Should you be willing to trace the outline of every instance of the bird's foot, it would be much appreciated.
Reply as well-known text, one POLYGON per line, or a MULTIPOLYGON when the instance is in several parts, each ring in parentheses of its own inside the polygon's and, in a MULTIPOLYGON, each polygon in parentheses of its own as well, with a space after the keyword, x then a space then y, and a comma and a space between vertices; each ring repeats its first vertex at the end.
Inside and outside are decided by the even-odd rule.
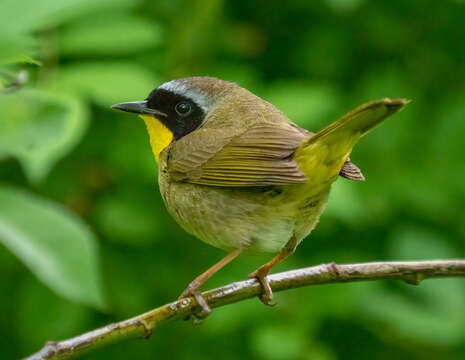
POLYGON ((274 303, 270 303, 273 298, 273 293, 269 283, 266 277, 268 275, 269 269, 262 267, 259 268, 248 275, 248 278, 254 278, 258 280, 261 285, 263 289, 263 293, 261 294, 259 298, 262 302, 264 304, 268 306, 273 306, 276 304, 274 303))
POLYGON ((195 324, 206 318, 211 312, 211 310, 205 299, 202 295, 199 289, 199 285, 195 282, 191 282, 188 286, 182 293, 178 299, 178 300, 189 297, 194 297, 197 302, 197 304, 201 307, 201 311, 193 315, 186 318, 186 320, 191 318, 195 324))

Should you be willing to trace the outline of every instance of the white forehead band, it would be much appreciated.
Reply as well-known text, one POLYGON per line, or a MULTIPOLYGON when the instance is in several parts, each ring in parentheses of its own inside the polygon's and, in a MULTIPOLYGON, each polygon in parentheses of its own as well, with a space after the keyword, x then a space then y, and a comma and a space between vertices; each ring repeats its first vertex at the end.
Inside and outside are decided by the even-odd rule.
POLYGON ((186 84, 179 80, 172 80, 161 85, 158 89, 163 89, 188 98, 195 102, 199 107, 201 107, 204 112, 206 112, 210 104, 207 100, 206 96, 198 90, 191 88, 189 88, 186 84))

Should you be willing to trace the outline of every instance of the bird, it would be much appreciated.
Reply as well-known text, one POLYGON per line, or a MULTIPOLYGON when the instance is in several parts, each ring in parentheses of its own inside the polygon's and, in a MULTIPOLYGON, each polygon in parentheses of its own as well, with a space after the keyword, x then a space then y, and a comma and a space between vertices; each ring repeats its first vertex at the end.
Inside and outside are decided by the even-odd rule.
POLYGON ((277 255, 248 276, 258 280, 263 290, 260 299, 265 305, 271 305, 273 293, 267 278, 271 268, 291 255, 302 240, 312 232, 325 208, 332 185, 339 176, 356 181, 366 180, 361 171, 349 158, 354 145, 373 128, 404 107, 409 100, 386 98, 361 105, 316 133, 301 128, 273 105, 235 83, 212 77, 194 76, 168 81, 153 89, 145 100, 112 104, 113 109, 138 114, 144 121, 148 132, 151 148, 158 166, 158 185, 167 211, 186 232, 213 246, 227 251, 227 255, 193 280, 178 298, 194 297, 199 307, 198 318, 205 318, 211 311, 199 288, 219 270, 243 253, 273 253, 277 255))

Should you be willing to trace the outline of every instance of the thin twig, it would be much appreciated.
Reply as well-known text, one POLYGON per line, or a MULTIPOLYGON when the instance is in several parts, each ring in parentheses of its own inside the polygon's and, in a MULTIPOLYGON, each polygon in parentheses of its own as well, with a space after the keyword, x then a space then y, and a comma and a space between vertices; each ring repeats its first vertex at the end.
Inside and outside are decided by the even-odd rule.
MULTIPOLYGON (((418 261, 400 262, 378 262, 338 265, 331 263, 274 274, 267 277, 274 292, 305 286, 332 283, 388 279, 398 279, 417 286, 423 279, 443 277, 465 277, 465 259, 449 260, 418 261)), ((200 309, 193 298, 186 298, 162 306, 135 317, 94 330, 60 342, 48 341, 41 350, 25 359, 28 360, 67 359, 78 356, 109 344, 132 338, 149 338, 153 330, 170 321, 191 315, 200 309)), ((202 293, 210 307, 214 308, 257 296, 262 290, 259 283, 254 279, 234 283, 202 293)))

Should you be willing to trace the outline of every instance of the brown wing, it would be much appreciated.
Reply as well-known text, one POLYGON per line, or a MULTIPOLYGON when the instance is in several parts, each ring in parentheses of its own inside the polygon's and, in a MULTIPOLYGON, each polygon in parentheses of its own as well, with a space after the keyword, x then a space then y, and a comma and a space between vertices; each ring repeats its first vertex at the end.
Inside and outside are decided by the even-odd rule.
POLYGON ((170 151, 168 168, 171 174, 176 180, 205 185, 219 186, 242 187, 294 184, 307 181, 306 177, 300 170, 293 156, 295 150, 307 136, 286 123, 273 124, 269 123, 255 125, 241 133, 234 129, 200 129, 178 141, 170 151))

